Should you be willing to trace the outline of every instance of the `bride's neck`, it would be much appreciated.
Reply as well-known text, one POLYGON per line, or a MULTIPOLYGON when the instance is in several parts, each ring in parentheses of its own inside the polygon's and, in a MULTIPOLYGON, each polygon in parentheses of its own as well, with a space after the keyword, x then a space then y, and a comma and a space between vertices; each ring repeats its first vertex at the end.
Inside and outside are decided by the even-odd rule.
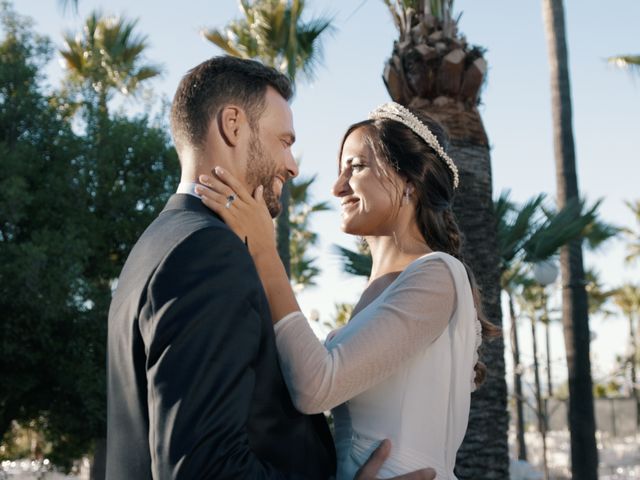
POLYGON ((387 274, 404 270, 409 263, 432 251, 422 238, 419 239, 412 235, 391 235, 387 236, 365 237, 371 251, 372 261, 372 269, 369 283, 387 274))

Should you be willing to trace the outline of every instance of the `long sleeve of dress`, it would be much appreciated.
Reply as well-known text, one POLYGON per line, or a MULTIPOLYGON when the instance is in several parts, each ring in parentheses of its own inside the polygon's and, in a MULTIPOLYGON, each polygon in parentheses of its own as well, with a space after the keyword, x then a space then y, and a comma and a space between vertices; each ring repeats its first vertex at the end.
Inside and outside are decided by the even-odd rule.
POLYGON ((341 335, 342 339, 329 349, 317 339, 302 312, 295 312, 285 317, 275 325, 276 341, 284 377, 295 405, 302 413, 318 413, 334 407, 357 395, 383 380, 438 338, 446 328, 454 310, 456 295, 453 278, 446 263, 438 258, 423 257, 413 263, 371 304, 353 317, 345 329, 354 328, 354 335, 341 335))

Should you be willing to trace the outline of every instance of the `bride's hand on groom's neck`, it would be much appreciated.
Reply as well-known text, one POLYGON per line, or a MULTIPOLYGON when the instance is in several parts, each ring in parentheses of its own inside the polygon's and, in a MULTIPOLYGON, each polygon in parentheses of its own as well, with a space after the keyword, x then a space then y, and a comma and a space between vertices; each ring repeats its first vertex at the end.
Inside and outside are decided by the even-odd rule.
POLYGON ((277 256, 277 251, 274 225, 263 195, 264 187, 260 186, 251 194, 244 185, 229 172, 217 166, 211 175, 200 175, 198 179, 201 184, 196 186, 196 192, 207 207, 219 215, 223 220, 240 238, 247 246, 253 258, 277 256))

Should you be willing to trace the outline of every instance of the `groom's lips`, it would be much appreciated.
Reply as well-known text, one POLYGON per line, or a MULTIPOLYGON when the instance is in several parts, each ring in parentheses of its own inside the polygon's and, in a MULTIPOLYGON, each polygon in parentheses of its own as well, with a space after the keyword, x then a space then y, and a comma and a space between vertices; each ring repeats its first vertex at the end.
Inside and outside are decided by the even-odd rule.
POLYGON ((274 192, 278 197, 281 195, 283 187, 284 187, 285 180, 281 177, 280 176, 276 176, 273 181, 273 186, 274 192), (278 185, 279 183, 279 187, 277 191, 276 190, 276 185, 278 185))

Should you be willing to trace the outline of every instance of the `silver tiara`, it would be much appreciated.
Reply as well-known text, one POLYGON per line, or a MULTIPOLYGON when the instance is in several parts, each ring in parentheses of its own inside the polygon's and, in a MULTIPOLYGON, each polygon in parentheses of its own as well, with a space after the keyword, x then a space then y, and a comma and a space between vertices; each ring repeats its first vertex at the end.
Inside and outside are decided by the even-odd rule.
POLYGON ((402 123, 423 139, 440 157, 446 164, 453 174, 453 183, 454 189, 458 187, 459 183, 459 179, 458 170, 452 159, 446 153, 438 141, 436 137, 425 124, 418 119, 413 113, 403 106, 395 102, 389 102, 379 106, 369 114, 369 119, 390 119, 402 123))

